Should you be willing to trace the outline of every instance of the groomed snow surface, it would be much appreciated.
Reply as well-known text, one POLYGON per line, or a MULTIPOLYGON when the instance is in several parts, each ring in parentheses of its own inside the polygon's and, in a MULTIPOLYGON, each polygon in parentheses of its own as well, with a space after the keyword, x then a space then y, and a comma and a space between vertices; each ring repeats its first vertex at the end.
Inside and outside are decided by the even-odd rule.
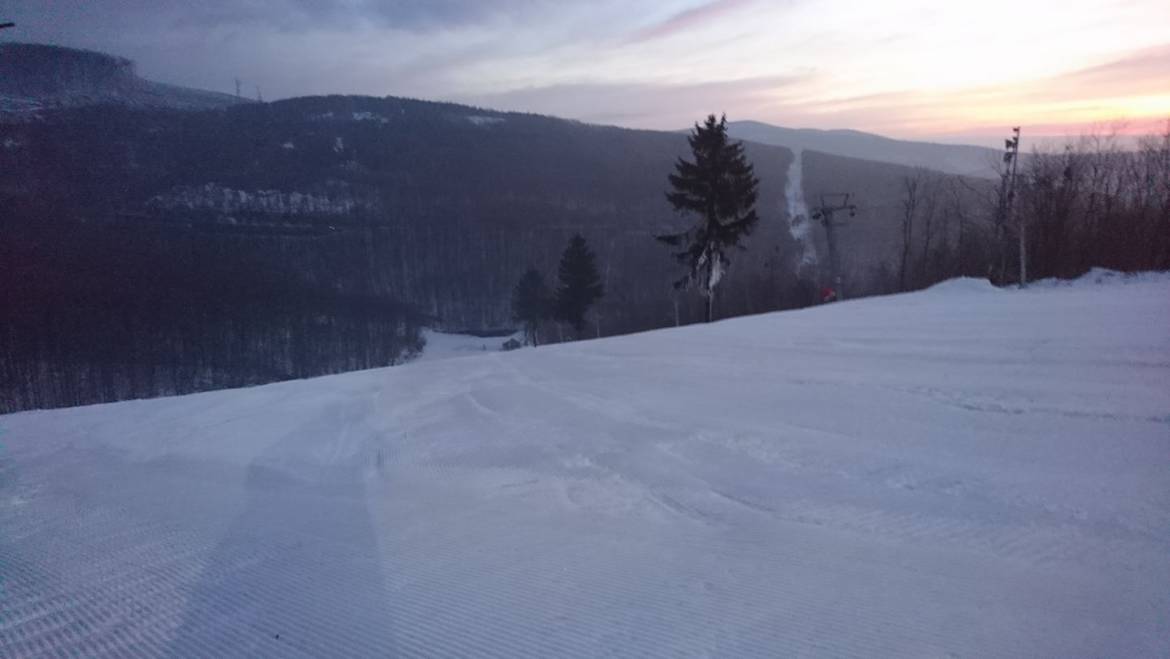
POLYGON ((1151 276, 1013 291, 964 280, 915 293, 612 339, 482 355, 240 390, 0 417, 5 432, 0 491, 0 656, 269 656, 584 657, 588 656, 1131 657, 1170 655, 1170 277, 1151 276))
POLYGON ((485 337, 469 334, 447 333, 428 329, 424 329, 423 334, 425 345, 422 352, 413 360, 414 362, 442 360, 467 356, 482 355, 488 352, 496 352, 502 350, 503 343, 514 338, 518 341, 524 339, 520 333, 507 336, 485 337))

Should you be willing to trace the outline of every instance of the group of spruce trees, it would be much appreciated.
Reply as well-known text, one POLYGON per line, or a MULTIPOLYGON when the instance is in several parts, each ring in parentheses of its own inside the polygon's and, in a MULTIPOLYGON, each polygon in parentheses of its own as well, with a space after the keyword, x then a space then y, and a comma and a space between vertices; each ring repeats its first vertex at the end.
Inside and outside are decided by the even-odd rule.
MULTIPOLYGON (((657 240, 674 248, 673 256, 686 268, 685 274, 673 283, 677 290, 687 290, 697 287, 705 298, 707 323, 714 319, 715 290, 730 265, 729 252, 734 248, 743 249, 740 240, 750 234, 759 219, 755 209, 759 182, 740 142, 729 140, 726 118, 709 115, 703 124, 696 124, 688 139, 694 160, 678 159, 674 172, 668 179, 672 189, 665 197, 676 211, 698 217, 697 222, 684 231, 657 236, 657 240)), ((580 339, 584 331, 586 312, 604 295, 593 254, 580 234, 572 238, 562 257, 559 268, 559 285, 554 294, 549 292, 539 271, 532 267, 524 273, 513 292, 512 305, 514 318, 523 325, 526 344, 537 345, 541 323, 551 319, 571 325, 580 339)))
POLYGON ((604 296, 604 288, 595 261, 595 257, 583 236, 576 234, 570 240, 562 255, 558 270, 558 284, 555 292, 550 292, 541 273, 536 268, 529 268, 523 275, 513 291, 512 306, 515 319, 523 325, 525 342, 530 345, 538 344, 540 327, 545 321, 552 320, 570 325, 579 339, 584 335, 588 310, 604 296))

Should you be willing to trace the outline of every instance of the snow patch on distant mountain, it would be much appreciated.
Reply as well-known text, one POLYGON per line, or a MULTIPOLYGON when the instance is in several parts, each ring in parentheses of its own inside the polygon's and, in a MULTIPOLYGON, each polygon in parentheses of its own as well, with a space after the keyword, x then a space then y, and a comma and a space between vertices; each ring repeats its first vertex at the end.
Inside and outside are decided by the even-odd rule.
POLYGON ((480 115, 473 115, 466 117, 467 121, 477 126, 489 126, 502 123, 506 120, 501 117, 486 116, 480 115))
POLYGON ((353 112, 352 117, 354 121, 371 121, 384 124, 389 122, 389 119, 379 114, 371 112, 353 112))
POLYGON ((313 121, 330 122, 337 121, 373 122, 383 124, 387 124, 390 120, 382 114, 366 111, 355 111, 347 113, 336 113, 332 110, 327 112, 309 115, 308 120, 313 121))
POLYGON ((212 211, 225 214, 248 213, 287 215, 347 215, 365 206, 347 192, 342 191, 335 195, 328 196, 291 191, 265 190, 246 191, 229 188, 213 183, 208 183, 201 186, 178 186, 166 194, 153 197, 147 204, 153 208, 166 210, 183 209, 212 211))

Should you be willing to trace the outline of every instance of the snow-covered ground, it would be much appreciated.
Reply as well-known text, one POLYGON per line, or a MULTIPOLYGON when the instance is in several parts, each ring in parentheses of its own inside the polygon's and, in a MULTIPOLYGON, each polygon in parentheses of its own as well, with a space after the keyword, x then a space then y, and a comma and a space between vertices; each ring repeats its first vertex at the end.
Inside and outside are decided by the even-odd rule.
POLYGON ((618 338, 442 361, 232 391, 0 417, 5 447, 0 469, 0 656, 532 656, 1131 657, 1170 655, 1170 277, 999 291, 981 282, 954 281, 923 292, 618 338))
POLYGON ((511 338, 521 339, 520 335, 497 337, 482 337, 469 334, 447 333, 424 328, 423 333, 426 343, 422 353, 411 362, 432 361, 477 355, 482 355, 488 352, 500 351, 504 343, 511 338))

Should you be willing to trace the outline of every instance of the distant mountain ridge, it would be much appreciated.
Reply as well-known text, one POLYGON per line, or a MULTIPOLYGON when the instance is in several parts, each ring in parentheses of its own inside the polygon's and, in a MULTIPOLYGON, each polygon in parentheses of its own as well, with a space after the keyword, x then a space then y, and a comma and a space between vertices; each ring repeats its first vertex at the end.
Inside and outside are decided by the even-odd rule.
POLYGON ((223 108, 249 101, 226 94, 154 82, 139 77, 131 60, 107 54, 52 45, 23 43, 1 43, 0 48, 0 116, 30 116, 44 110, 112 103, 136 107, 200 110, 223 108))
POLYGON ((730 134, 738 139, 797 150, 808 150, 846 157, 931 169, 946 173, 987 178, 997 177, 994 166, 1001 156, 998 151, 989 148, 969 145, 954 145, 894 139, 854 130, 792 129, 755 121, 728 122, 730 134))

